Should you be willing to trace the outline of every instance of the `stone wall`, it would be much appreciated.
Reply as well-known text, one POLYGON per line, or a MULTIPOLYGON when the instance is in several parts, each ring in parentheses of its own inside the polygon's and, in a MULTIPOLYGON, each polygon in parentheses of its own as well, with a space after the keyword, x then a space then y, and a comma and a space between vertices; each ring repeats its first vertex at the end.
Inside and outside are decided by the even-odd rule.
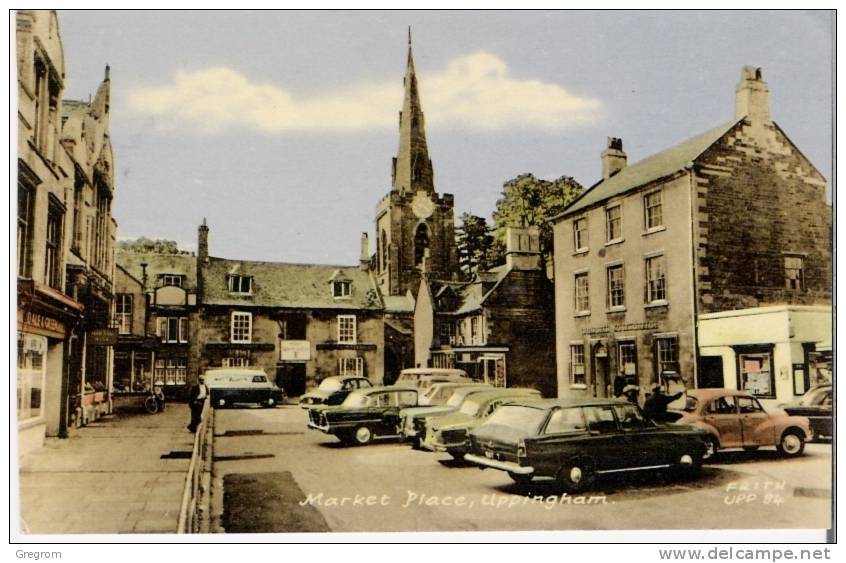
POLYGON ((773 122, 755 123, 745 119, 696 161, 698 284, 700 313, 755 307, 771 304, 831 304, 831 229, 832 211, 825 201, 825 180, 821 175, 773 122), (785 285, 785 253, 804 257, 804 291, 790 290, 785 285))

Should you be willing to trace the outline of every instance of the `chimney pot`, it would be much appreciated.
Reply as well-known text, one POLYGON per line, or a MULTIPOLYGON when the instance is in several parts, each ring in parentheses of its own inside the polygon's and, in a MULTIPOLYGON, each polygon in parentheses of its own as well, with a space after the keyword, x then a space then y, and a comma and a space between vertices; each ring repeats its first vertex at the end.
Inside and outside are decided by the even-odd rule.
POLYGON ((764 80, 762 67, 744 66, 741 72, 741 77, 736 89, 736 119, 746 118, 755 123, 771 122, 770 109, 770 101, 768 85, 764 80))
POLYGON ((623 143, 621 138, 613 137, 607 137, 606 149, 601 153, 602 169, 602 174, 603 180, 606 180, 627 166, 627 156, 623 149, 623 143))

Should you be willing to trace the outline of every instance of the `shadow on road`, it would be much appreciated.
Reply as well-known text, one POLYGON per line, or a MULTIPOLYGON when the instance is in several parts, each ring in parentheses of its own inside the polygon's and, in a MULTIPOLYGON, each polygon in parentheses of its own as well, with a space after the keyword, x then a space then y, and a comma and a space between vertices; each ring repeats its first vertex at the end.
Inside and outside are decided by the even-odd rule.
MULTIPOLYGON (((744 478, 744 474, 731 470, 712 467, 704 467, 699 477, 682 477, 670 471, 642 471, 600 476, 592 488, 582 494, 586 496, 602 495, 613 496, 615 501, 623 501, 670 496, 702 489, 723 489, 727 483, 744 478)), ((553 479, 538 479, 526 484, 505 484, 494 488, 503 493, 525 496, 540 496, 561 495, 564 491, 563 487, 553 479)))

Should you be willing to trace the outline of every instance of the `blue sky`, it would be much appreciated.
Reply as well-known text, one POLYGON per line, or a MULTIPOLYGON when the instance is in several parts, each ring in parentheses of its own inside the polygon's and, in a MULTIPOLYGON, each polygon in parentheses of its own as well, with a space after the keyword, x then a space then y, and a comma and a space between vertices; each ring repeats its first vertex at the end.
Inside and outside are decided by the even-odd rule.
POLYGON ((97 87, 107 63, 112 67, 112 138, 117 166, 117 192, 114 210, 121 238, 145 237, 174 239, 189 250, 196 247, 196 226, 207 216, 213 256, 295 262, 356 263, 361 231, 372 232, 375 206, 390 187, 390 164, 398 146, 397 115, 401 105, 408 25, 412 26, 414 52, 437 191, 455 194, 456 214, 466 211, 489 217, 504 182, 526 171, 548 179, 570 174, 587 187, 597 181, 606 136, 622 137, 630 163, 734 118, 734 92, 743 64, 762 67, 771 90, 773 118, 829 180, 832 174, 832 23, 830 13, 788 11, 686 12, 357 11, 257 12, 59 11, 66 60, 66 98, 86 99, 97 87))

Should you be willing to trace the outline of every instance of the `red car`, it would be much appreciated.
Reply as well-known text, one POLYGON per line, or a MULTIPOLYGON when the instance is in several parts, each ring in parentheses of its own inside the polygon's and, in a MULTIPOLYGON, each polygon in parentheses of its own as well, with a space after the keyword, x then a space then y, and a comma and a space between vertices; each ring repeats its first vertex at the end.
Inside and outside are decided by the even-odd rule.
POLYGON ((812 438, 809 421, 807 417, 789 415, 782 409, 775 407, 764 409, 757 399, 747 392, 730 389, 708 389, 687 390, 687 404, 676 422, 696 426, 709 432, 709 454, 719 449, 740 448, 755 450, 763 446, 775 446, 781 454, 790 457, 802 455, 806 441, 812 438))

